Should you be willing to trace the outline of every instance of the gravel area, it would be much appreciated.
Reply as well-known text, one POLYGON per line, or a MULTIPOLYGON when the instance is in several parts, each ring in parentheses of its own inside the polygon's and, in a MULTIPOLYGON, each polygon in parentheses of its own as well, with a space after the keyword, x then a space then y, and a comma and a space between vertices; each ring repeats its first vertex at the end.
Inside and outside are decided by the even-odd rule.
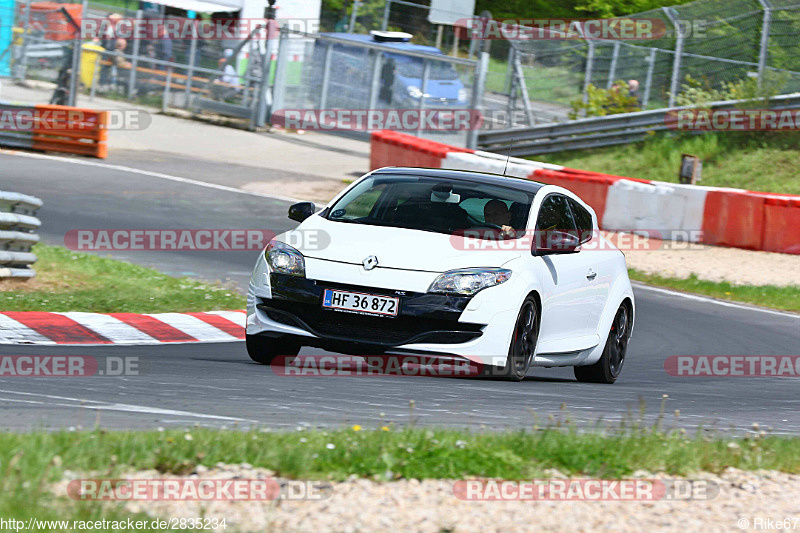
POLYGON ((628 267, 650 274, 656 274, 666 277, 686 279, 693 273, 700 279, 717 282, 725 281, 738 285, 772 285, 781 286, 800 285, 800 255, 795 255, 702 245, 693 245, 689 247, 685 244, 651 239, 647 250, 624 250, 628 267))
MULTIPOLYGON (((266 502, 231 501, 195 502, 130 502, 122 504, 127 511, 148 513, 151 517, 164 519, 200 517, 226 519, 227 531, 248 532, 284 531, 289 532, 340 532, 347 533, 383 531, 436 532, 583 531, 727 531, 768 529, 765 521, 760 528, 757 519, 789 520, 787 531, 800 530, 800 476, 771 471, 746 472, 730 468, 719 476, 702 472, 687 479, 711 481, 719 485, 719 493, 714 499, 647 502, 631 501, 461 501, 454 496, 452 480, 405 480, 382 482, 354 478, 333 485, 332 496, 316 501, 285 500, 266 502)), ((271 471, 245 465, 218 465, 213 469, 198 467, 194 473, 184 477, 163 475, 153 470, 126 473, 126 479, 275 479, 271 471)), ((64 496, 69 480, 90 477, 67 471, 63 480, 52 488, 55 494, 64 496)), ((631 478, 675 480, 674 476, 637 472, 631 478)), ((548 471, 547 479, 567 478, 556 471, 548 471)), ((783 530, 773 524, 772 530, 783 530)))

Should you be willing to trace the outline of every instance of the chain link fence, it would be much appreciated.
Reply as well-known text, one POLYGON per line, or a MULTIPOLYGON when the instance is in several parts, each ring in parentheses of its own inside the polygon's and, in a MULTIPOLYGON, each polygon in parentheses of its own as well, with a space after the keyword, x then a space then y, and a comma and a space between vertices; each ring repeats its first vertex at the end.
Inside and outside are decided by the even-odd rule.
MULTIPOLYGON (((688 4, 644 12, 627 17, 637 20, 649 19, 666 30, 647 40, 589 40, 577 42, 573 40, 526 40, 510 41, 511 48, 519 54, 533 109, 533 117, 517 111, 515 126, 566 120, 573 102, 585 97, 588 84, 608 90, 618 81, 637 80, 639 89, 634 92, 644 110, 672 106, 689 80, 706 90, 722 90, 726 85, 753 78, 760 84, 770 84, 769 90, 780 95, 800 91, 800 52, 796 40, 800 30, 800 4, 795 0, 699 0, 688 4), (543 104, 552 104, 548 110, 543 104)), ((509 104, 519 111, 524 104, 511 97, 507 83, 503 92, 509 95, 509 104)), ((513 73, 513 62, 507 61, 507 79, 513 73)), ((497 91, 497 82, 488 85, 497 91)), ((499 55, 493 52, 493 59, 500 60, 499 55)))

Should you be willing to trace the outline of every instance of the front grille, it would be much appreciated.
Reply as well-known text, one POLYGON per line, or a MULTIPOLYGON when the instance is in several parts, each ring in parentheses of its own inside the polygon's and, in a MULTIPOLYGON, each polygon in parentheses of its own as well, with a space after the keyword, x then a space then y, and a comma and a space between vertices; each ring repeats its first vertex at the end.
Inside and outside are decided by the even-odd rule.
POLYGON ((416 316, 400 316, 393 318, 366 316, 357 314, 325 310, 316 305, 284 300, 263 300, 259 307, 264 310, 270 319, 280 323, 304 329, 318 336, 335 339, 387 346, 393 346, 421 342, 441 344, 453 344, 462 343, 478 337, 482 334, 482 325, 416 316))

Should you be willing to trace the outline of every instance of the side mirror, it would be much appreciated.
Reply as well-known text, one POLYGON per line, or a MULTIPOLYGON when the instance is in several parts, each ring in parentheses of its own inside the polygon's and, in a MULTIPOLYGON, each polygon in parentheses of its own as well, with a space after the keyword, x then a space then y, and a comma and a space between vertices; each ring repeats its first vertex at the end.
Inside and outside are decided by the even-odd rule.
POLYGON ((288 213, 288 218, 300 222, 302 222, 315 213, 316 207, 314 203, 310 202, 301 202, 290 206, 288 213))
POLYGON ((580 241, 578 237, 570 233, 556 230, 537 230, 535 233, 535 240, 532 252, 533 256, 538 256, 575 253, 579 251, 580 241))

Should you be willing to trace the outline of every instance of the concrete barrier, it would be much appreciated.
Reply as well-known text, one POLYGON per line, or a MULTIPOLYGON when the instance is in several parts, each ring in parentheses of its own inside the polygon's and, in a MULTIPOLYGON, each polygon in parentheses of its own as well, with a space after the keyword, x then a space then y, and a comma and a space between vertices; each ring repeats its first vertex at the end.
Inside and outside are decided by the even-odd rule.
POLYGON ((663 237, 717 245, 794 254, 800 254, 800 197, 789 195, 661 182, 581 170, 485 152, 462 149, 396 132, 383 131, 372 134, 371 169, 387 166, 416 166, 477 171, 529 179, 566 188, 582 198, 596 211, 601 229, 631 231, 636 230, 659 234, 663 237))

